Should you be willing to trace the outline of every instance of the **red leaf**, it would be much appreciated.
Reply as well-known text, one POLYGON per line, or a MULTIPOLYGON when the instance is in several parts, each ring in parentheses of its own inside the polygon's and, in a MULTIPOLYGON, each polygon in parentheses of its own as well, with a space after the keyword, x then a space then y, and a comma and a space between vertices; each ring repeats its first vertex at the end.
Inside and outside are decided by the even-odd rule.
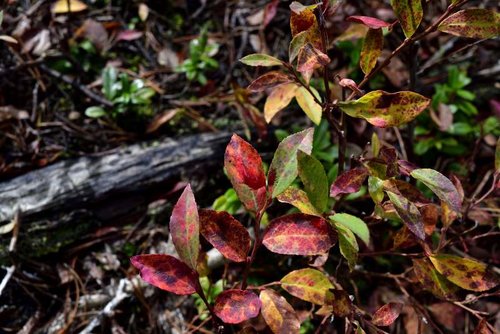
POLYGON ((266 197, 266 180, 261 159, 257 151, 247 142, 234 133, 226 149, 224 165, 228 176, 239 198, 247 210, 256 213, 265 205, 266 197))
POLYGON ((190 268, 183 262, 169 255, 155 254, 150 254, 146 255, 139 255, 131 257, 131 263, 138 269, 143 280, 161 289, 180 295, 188 295, 197 292, 199 285, 198 274, 190 268))
POLYGON ((338 176, 332 185, 330 191, 330 196, 334 197, 340 194, 346 194, 353 193, 359 191, 363 183, 368 175, 368 170, 364 168, 358 167, 345 172, 338 176))
POLYGON ((360 23, 372 29, 378 29, 391 26, 391 24, 376 18, 365 16, 350 16, 345 20, 353 22, 360 23))
POLYGON ((392 324, 398 317, 402 310, 404 305, 402 303, 392 302, 383 306, 377 310, 374 314, 372 319, 372 323, 377 326, 388 326, 392 324))
POLYGON ((263 91, 266 89, 271 88, 284 83, 292 82, 292 79, 284 73, 276 71, 271 71, 259 77, 252 82, 247 88, 249 90, 254 92, 258 92, 263 91))
POLYGON ((214 311, 215 313, 223 322, 231 324, 237 324, 249 319, 256 317, 259 314, 261 306, 261 302, 258 296, 254 293, 248 290, 230 289, 232 290, 227 290, 219 294, 215 302, 214 311))
POLYGON ((185 188, 174 208, 171 216, 169 225, 171 238, 180 258, 192 268, 196 269, 199 252, 199 219, 197 207, 195 199, 189 183, 185 188))
POLYGON ((265 6, 264 16, 263 25, 265 27, 270 23, 275 16, 277 12, 277 8, 279 4, 279 0, 273 0, 265 6))
POLYGON ((336 239, 327 221, 320 217, 297 213, 277 218, 272 221, 267 229, 263 239, 263 244, 271 251, 278 254, 297 255, 319 255, 328 251, 335 243, 336 239))
POLYGON ((297 66, 297 70, 303 75, 307 83, 310 79, 314 70, 322 66, 326 65, 330 62, 330 58, 325 54, 321 51, 316 48, 311 44, 307 42, 300 50, 298 54, 297 66))
POLYGON ((242 226, 243 225, 227 212, 219 212, 211 210, 201 210, 200 213, 201 229, 201 233, 207 240, 209 242, 227 258, 236 262, 244 262, 250 249, 251 240, 248 231, 242 226))

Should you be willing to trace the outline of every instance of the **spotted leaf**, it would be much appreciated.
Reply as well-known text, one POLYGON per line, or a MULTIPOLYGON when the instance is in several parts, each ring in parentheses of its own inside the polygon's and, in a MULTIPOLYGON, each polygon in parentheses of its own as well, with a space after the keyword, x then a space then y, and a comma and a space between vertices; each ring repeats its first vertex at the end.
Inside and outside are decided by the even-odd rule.
POLYGON ((396 15, 400 23, 406 37, 408 38, 412 36, 418 28, 420 24, 423 17, 423 10, 421 0, 391 0, 391 4, 396 15))
POLYGON ((345 20, 349 21, 363 24, 364 25, 371 29, 378 29, 391 26, 391 24, 376 18, 365 16, 350 16, 345 20))
POLYGON ((393 93, 389 93, 379 90, 373 91, 354 101, 338 102, 339 107, 346 113, 352 117, 363 118, 373 125, 382 128, 394 126, 399 126, 409 122, 419 115, 430 104, 430 99, 416 93, 408 91, 404 91, 393 93))
POLYGON ((223 322, 230 324, 237 324, 255 317, 259 314, 261 307, 261 302, 258 296, 253 292, 248 290, 230 289, 219 294, 215 301, 214 312, 223 322))
POLYGON ((312 150, 312 145, 314 128, 310 128, 294 134, 287 137, 279 144, 269 168, 268 179, 268 184, 273 198, 274 198, 283 192, 294 181, 298 174, 297 150, 300 150, 308 154, 310 154, 312 150))
POLYGON ((330 196, 335 197, 341 194, 348 194, 353 193, 359 191, 363 183, 368 175, 368 170, 365 168, 358 167, 360 168, 354 168, 341 174, 334 182, 331 186, 330 191, 330 196))
POLYGON ((247 210, 255 213, 259 211, 265 206, 266 198, 266 181, 261 159, 257 151, 247 142, 234 133, 226 149, 224 161, 224 166, 227 174, 239 198, 247 210))
POLYGON ((246 261, 247 255, 250 249, 251 240, 248 232, 244 226, 232 216, 228 213, 223 211, 218 212, 211 210, 200 210, 201 235, 209 242, 225 257, 236 262, 242 262, 246 261))
POLYGON ((273 290, 268 289, 261 291, 260 298, 262 305, 261 313, 265 321, 273 332, 277 334, 296 334, 300 333, 300 322, 295 311, 285 298, 281 296, 273 290))
POLYGON ((326 221, 320 217, 299 213, 283 216, 275 219, 271 221, 265 233, 263 240, 264 246, 274 253, 290 255, 319 255, 328 251, 336 242, 334 234, 326 221))
POLYGON ((364 74, 366 75, 370 73, 376 65, 379 57, 382 51, 383 45, 383 34, 381 29, 369 29, 364 39, 360 56, 360 66, 364 74))
POLYGON ((256 79, 249 85, 247 89, 253 92, 260 92, 273 87, 286 83, 292 82, 292 79, 284 73, 276 71, 272 71, 262 75, 256 79))
POLYGON ((462 37, 477 38, 494 38, 500 36, 500 14, 493 10, 473 8, 462 10, 451 15, 444 20, 439 24, 438 29, 443 32, 462 37))
POLYGON ((282 65, 282 62, 278 59, 274 57, 264 54, 250 54, 240 59, 240 63, 241 62, 246 65, 251 66, 262 66, 266 67, 273 66, 278 66, 282 65))
POLYGON ((493 288, 497 286, 499 282, 498 277, 493 273, 487 270, 487 266, 484 264, 478 261, 466 258, 462 258, 454 255, 441 254, 428 257, 439 273, 443 275, 447 279, 462 288, 467 290, 478 291, 485 291, 493 288))
POLYGON ((404 304, 395 302, 390 302, 377 310, 374 314, 372 318, 372 323, 377 326, 388 326, 392 324, 399 316, 403 308, 404 304))
POLYGON ((386 192, 398 215, 411 232, 418 238, 425 241, 425 236, 424 225, 422 217, 418 209, 414 204, 404 197, 398 194, 388 191, 386 192))
POLYGON ((321 272, 315 269, 305 268, 307 269, 294 270, 280 280, 282 288, 292 295, 298 298, 315 304, 322 305, 328 302, 328 290, 334 288, 332 284, 326 276, 321 272))
POLYGON ((185 295, 193 294, 199 290, 198 274, 183 262, 169 255, 155 254, 148 254, 146 255, 139 255, 131 257, 131 263, 138 269, 143 280, 159 288, 176 294, 185 295))
POLYGON ((294 97, 299 87, 294 83, 287 83, 278 86, 274 88, 267 98, 264 107, 264 116, 267 123, 269 123, 276 114, 283 109, 288 106, 288 105, 294 97))
POLYGON ((353 306, 350 298, 347 292, 343 290, 331 289, 327 294, 327 306, 323 306, 331 308, 331 312, 336 316, 341 317, 346 317, 350 315, 353 310, 353 306))
POLYGON ((450 208, 456 212, 461 212, 462 200, 460 195, 456 188, 451 181, 442 174, 432 169, 426 169, 415 169, 411 172, 411 176, 425 184, 428 187, 443 201, 447 203, 450 207, 450 208))
POLYGON ((428 290, 436 296, 440 297, 444 299, 448 299, 453 298, 455 293, 459 288, 454 284, 449 281, 435 269, 433 265, 426 259, 413 259, 413 270, 416 276, 424 289, 428 290))
POLYGON ((172 241, 180 258, 192 268, 196 269, 198 258, 200 245, 199 242, 199 219, 197 205, 193 194, 190 185, 187 185, 174 207, 170 220, 169 228, 172 241))
POLYGON ((277 197, 278 201, 292 205, 298 209, 303 213, 306 214, 318 216, 321 216, 321 213, 313 206, 308 197, 306 193, 302 190, 292 186, 289 187, 282 193, 277 197))

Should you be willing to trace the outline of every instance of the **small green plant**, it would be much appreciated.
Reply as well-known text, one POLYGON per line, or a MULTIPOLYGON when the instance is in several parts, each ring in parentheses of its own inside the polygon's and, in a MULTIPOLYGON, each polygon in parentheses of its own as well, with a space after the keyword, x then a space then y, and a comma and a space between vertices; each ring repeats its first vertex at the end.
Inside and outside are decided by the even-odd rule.
POLYGON ((450 66, 448 69, 448 77, 447 82, 435 86, 436 90, 431 103, 432 109, 430 113, 422 115, 419 119, 419 124, 415 129, 415 134, 418 138, 414 148, 415 153, 419 155, 426 154, 429 150, 434 149, 440 152, 450 155, 462 155, 472 148, 474 140, 479 137, 489 134, 500 135, 500 121, 494 116, 487 118, 481 122, 477 122, 478 111, 473 102, 476 98, 475 94, 467 88, 472 81, 467 75, 466 71, 460 69, 456 66, 450 66))
POLYGON ((208 28, 205 26, 201 31, 199 36, 191 41, 189 45, 189 58, 184 61, 176 70, 177 72, 186 74, 189 81, 196 81, 204 86, 207 82, 206 72, 217 69, 219 65, 217 61, 211 57, 216 55, 219 47, 218 44, 208 41, 208 28))
POLYGON ((144 81, 140 79, 131 79, 127 74, 123 73, 118 74, 117 70, 113 67, 108 67, 104 69, 102 76, 102 91, 104 95, 114 105, 110 108, 106 109, 100 106, 93 106, 86 109, 85 113, 88 117, 95 118, 99 118, 105 116, 109 116, 115 119, 126 112, 138 117, 150 116, 153 111, 151 98, 155 95, 155 91, 151 88, 145 86, 144 81))

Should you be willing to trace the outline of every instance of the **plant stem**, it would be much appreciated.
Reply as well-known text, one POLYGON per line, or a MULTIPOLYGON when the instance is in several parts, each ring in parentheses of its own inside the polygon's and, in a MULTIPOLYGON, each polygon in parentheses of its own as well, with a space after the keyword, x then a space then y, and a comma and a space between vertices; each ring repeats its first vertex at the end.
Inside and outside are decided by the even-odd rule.
POLYGON ((212 307, 208 301, 202 288, 200 283, 198 281, 198 287, 197 292, 202 300, 206 306, 212 318, 213 324, 215 328, 218 328, 220 326, 220 322, 218 317, 216 315, 212 307))
POLYGON ((254 227, 253 225, 254 231, 255 239, 251 253, 250 257, 247 260, 246 265, 244 269, 243 276, 240 289, 244 290, 247 286, 247 281, 250 269, 255 259, 258 249, 262 245, 262 240, 260 234, 260 225, 263 214, 267 208, 265 207, 259 212, 257 214, 254 221, 254 227))

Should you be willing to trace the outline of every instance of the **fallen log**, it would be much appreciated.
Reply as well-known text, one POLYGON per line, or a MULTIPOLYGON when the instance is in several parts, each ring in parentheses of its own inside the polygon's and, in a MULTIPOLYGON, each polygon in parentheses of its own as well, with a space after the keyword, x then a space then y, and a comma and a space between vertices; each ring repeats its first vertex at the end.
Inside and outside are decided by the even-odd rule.
MULTIPOLYGON (((38 256, 56 252, 61 248, 83 238, 100 226, 113 222, 125 223, 124 216, 128 222, 143 215, 149 202, 168 191, 181 175, 186 176, 200 174, 206 177, 211 167, 215 170, 222 165, 224 150, 232 134, 225 132, 194 135, 178 139, 165 139, 160 142, 136 144, 97 156, 88 156, 59 162, 52 165, 0 183, 0 222, 9 222, 19 210, 21 224, 19 252, 25 255, 38 256)), ((0 261, 5 260, 6 248, 0 246, 0 261)), ((9 236, 5 235, 0 238, 3 242, 9 236)))
POLYGON ((230 138, 230 134, 226 132, 195 135, 176 140, 166 139, 156 144, 136 144, 102 156, 88 156, 75 159, 62 161, 48 167, 33 171, 8 181, 0 183, 0 222, 11 220, 19 209, 24 219, 38 214, 56 210, 61 211, 80 208, 85 205, 104 200, 118 194, 137 194, 159 185, 171 177, 207 164, 221 163, 224 150, 230 138))

